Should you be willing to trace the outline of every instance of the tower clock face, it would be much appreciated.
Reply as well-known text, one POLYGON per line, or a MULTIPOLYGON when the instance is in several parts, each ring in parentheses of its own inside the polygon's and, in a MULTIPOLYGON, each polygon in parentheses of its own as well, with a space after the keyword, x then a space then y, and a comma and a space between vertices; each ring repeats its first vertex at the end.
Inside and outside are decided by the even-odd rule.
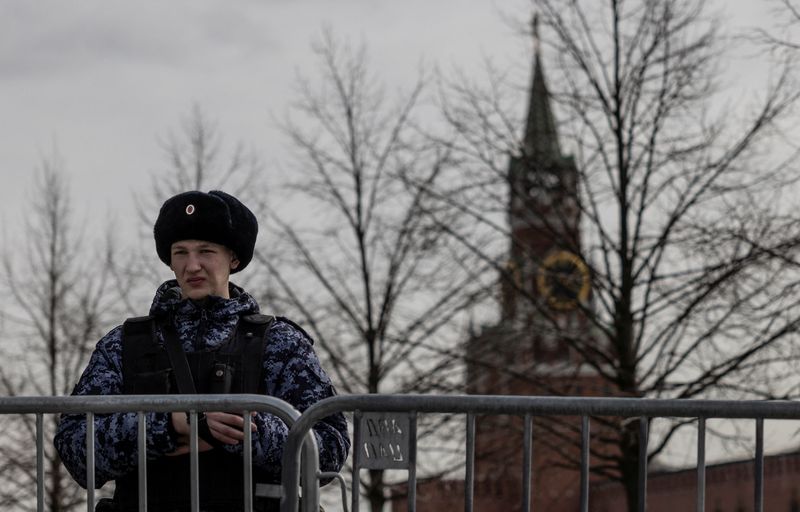
POLYGON ((533 198, 545 203, 549 203, 554 199, 554 195, 560 191, 561 187, 560 178, 553 173, 541 170, 529 172, 527 178, 527 187, 528 195, 533 198))
POLYGON ((588 298, 591 286, 589 269, 580 257, 568 251, 558 251, 548 256, 541 265, 537 279, 537 283, 539 291, 551 307, 558 310, 570 310, 588 298))

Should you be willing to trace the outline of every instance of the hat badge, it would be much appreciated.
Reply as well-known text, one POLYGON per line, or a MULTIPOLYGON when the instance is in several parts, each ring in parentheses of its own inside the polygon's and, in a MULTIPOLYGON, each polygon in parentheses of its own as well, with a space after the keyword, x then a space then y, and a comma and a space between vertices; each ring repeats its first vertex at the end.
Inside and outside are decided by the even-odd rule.
POLYGON ((188 206, 187 204, 185 211, 187 215, 192 215, 195 211, 195 207, 193 204, 189 204, 188 206))

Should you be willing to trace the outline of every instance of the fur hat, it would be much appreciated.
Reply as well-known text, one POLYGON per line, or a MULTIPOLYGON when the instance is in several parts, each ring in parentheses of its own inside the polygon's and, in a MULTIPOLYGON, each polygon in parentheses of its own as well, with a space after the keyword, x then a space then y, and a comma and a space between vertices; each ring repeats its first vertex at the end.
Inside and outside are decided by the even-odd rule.
POLYGON ((165 201, 161 208, 154 227, 154 237, 159 258, 169 266, 171 258, 171 247, 174 242, 191 239, 213 242, 226 246, 233 251, 239 261, 239 266, 230 273, 237 272, 245 268, 252 258, 258 229, 257 220, 251 211, 236 198, 222 191, 211 191, 207 193, 196 191, 189 191, 174 196, 165 201))

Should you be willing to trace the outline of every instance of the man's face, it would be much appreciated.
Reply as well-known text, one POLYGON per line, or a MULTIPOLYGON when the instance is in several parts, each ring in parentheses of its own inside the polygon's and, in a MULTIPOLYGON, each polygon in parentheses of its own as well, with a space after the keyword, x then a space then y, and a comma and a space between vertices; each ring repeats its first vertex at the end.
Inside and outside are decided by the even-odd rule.
POLYGON ((229 298, 228 281, 231 270, 237 268, 239 264, 232 251, 223 245, 205 241, 195 240, 182 240, 172 244, 170 267, 174 273, 184 298, 196 299, 202 299, 210 295, 229 298))

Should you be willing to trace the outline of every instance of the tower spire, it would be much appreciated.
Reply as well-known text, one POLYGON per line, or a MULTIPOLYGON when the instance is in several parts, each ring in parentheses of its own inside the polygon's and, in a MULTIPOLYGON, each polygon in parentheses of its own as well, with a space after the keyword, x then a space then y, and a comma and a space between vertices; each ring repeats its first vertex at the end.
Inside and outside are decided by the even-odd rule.
POLYGON ((531 21, 534 50, 532 83, 529 96, 529 105, 526 129, 523 140, 523 150, 530 158, 559 160, 561 155, 555 123, 550 103, 550 96, 546 85, 541 56, 541 42, 539 34, 539 16, 535 13, 531 21))

